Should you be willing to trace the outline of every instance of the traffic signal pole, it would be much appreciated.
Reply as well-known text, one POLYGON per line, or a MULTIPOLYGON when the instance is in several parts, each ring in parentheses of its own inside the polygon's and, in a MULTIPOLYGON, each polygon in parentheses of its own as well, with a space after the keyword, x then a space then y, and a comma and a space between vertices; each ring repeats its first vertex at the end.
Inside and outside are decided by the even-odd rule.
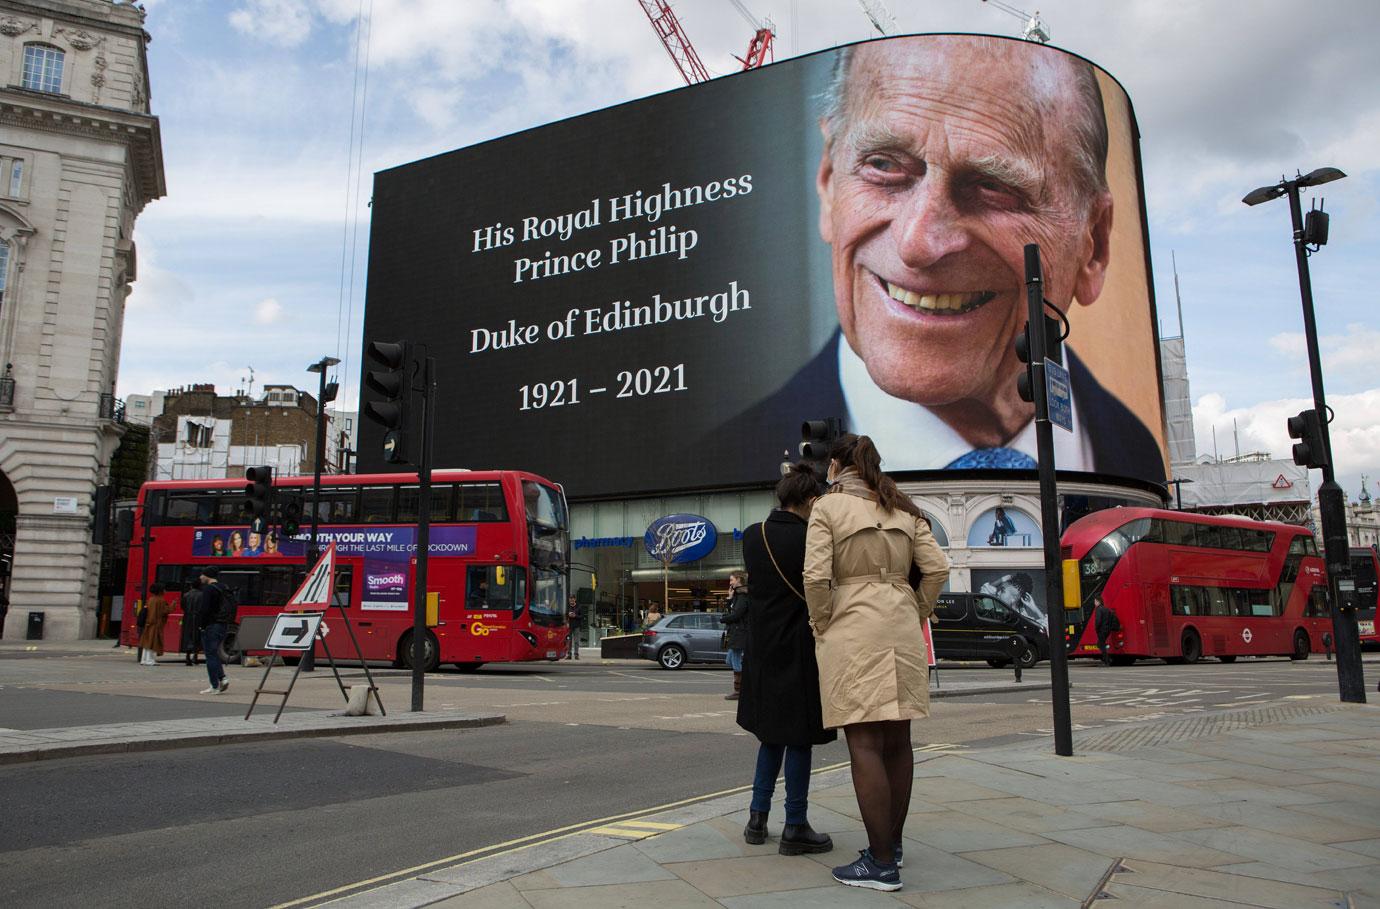
POLYGON ((1314 405, 1318 418, 1323 449, 1322 484, 1319 489, 1318 498, 1327 569, 1340 698, 1342 702, 1365 703, 1366 699, 1357 621, 1353 599, 1342 600, 1338 581, 1350 575, 1349 542, 1347 535, 1344 492, 1335 479, 1321 364, 1300 198, 1299 181, 1291 180, 1284 183, 1288 195, 1299 278, 1314 405))
POLYGON ((1049 411, 1045 364, 1048 349, 1039 245, 1029 244, 1024 247, 1028 313, 1027 332, 1030 356, 1029 366, 1032 392, 1034 397, 1044 563, 1047 630, 1051 674, 1053 725, 1056 755, 1072 756, 1071 723, 1067 653, 1064 635, 1065 618, 1063 606, 1062 571, 1053 432, 1049 411))
POLYGON ((418 712, 423 711, 426 642, 428 637, 427 625, 429 536, 433 434, 435 403, 435 358, 424 355, 422 366, 422 431, 420 456, 418 460, 418 512, 414 598, 414 620, 412 642, 412 676, 411 711, 418 712))

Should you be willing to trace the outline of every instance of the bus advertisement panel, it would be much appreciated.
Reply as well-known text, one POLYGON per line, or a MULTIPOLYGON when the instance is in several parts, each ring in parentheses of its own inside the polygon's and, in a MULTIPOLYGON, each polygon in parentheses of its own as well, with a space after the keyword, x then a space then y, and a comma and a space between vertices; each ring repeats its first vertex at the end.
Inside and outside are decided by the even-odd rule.
POLYGON ((1192 663, 1207 655, 1228 663, 1240 656, 1286 655, 1299 660, 1324 651, 1331 626, 1325 568, 1310 530, 1296 525, 1141 508, 1116 508, 1093 513, 1071 524, 1061 539, 1066 558, 1077 559, 1081 605, 1065 612, 1065 636, 1071 657, 1100 657, 1093 613, 1099 599, 1115 612, 1122 628, 1109 639, 1109 657, 1114 664, 1127 664, 1139 658, 1162 658, 1169 662, 1192 663))
MULTIPOLYGON (((1059 454, 1061 470, 1163 483, 1167 471, 1137 127, 1129 98, 1114 78, 1079 56, 1038 43, 974 35, 922 35, 885 38, 790 60, 525 131, 380 172, 374 186, 364 341, 424 340, 436 362, 442 418, 435 427, 438 458, 475 465, 507 464, 563 478, 569 494, 585 497, 764 484, 775 477, 782 449, 796 447, 802 420, 835 417, 874 437, 891 473, 1034 468, 1033 408, 1017 398, 1014 341, 1026 322, 1023 246, 1040 243, 1046 295, 1072 326, 1063 354, 1072 386, 1072 433, 1059 454), (654 457, 637 440, 656 442, 654 457)), ((358 448, 365 469, 382 469, 381 429, 365 422, 358 448)))
POLYGON ((1363 647, 1380 647, 1380 635, 1377 631, 1377 607, 1380 603, 1380 583, 1376 583, 1380 575, 1380 560, 1374 547, 1357 547, 1350 550, 1351 569, 1357 595, 1360 601, 1357 611, 1359 640, 1363 647))
MULTIPOLYGON (((470 670, 484 663, 559 658, 565 651, 569 519, 562 489, 535 475, 513 472, 435 471, 433 476, 428 587, 438 606, 425 643, 427 669, 449 662, 470 670)), ((170 617, 166 640, 179 640, 184 621, 183 597, 208 566, 239 603, 238 616, 279 613, 303 579, 310 524, 304 520, 296 536, 286 536, 277 527, 290 502, 311 514, 310 479, 277 478, 274 489, 274 530, 253 534, 240 513, 245 483, 225 480, 152 482, 141 488, 121 632, 129 645, 138 637, 136 610, 144 595, 143 521, 153 530, 148 551, 148 583, 161 583, 176 610, 170 617)), ((365 659, 410 665, 418 492, 416 474, 323 476, 319 505, 318 545, 336 544, 336 600, 350 614, 365 659)))

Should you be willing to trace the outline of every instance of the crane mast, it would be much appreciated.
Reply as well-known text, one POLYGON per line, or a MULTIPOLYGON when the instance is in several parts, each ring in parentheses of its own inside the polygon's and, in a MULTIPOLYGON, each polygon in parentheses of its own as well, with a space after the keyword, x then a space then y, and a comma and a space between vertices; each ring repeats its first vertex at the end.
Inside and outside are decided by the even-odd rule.
POLYGON ((640 5, 647 16, 662 43, 687 85, 709 80, 710 76, 670 6, 667 0, 639 0, 640 5))

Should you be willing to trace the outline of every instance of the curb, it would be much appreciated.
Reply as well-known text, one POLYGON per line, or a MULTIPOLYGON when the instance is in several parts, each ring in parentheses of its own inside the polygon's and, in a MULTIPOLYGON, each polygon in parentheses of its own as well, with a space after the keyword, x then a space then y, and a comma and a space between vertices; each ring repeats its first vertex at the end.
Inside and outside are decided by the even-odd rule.
POLYGON ((929 695, 930 699, 953 698, 974 695, 983 695, 1017 693, 1041 691, 1052 691, 1052 683, 1020 683, 1001 686, 987 686, 959 689, 945 689, 941 688, 931 689, 929 695))
MULTIPOLYGON (((21 750, 0 750, 0 766, 91 755, 137 753, 261 741, 277 741, 289 739, 344 736, 447 729, 474 728, 507 723, 505 714, 467 714, 451 717, 434 717, 411 721, 405 719, 373 723, 339 722, 300 727, 278 725, 265 728, 249 727, 239 731, 219 729, 200 732, 163 734, 134 739, 111 739, 83 742, 65 742, 43 743, 21 750)), ((319 719, 353 720, 338 714, 319 719)))

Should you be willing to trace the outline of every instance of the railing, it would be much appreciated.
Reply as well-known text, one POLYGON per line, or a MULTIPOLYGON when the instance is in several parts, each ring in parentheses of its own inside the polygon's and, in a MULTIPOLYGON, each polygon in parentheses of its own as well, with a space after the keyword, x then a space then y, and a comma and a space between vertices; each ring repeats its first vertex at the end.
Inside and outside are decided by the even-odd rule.
POLYGON ((110 420, 121 424, 125 423, 126 412, 125 401, 116 398, 113 393, 102 393, 99 398, 98 413, 98 418, 110 420))

